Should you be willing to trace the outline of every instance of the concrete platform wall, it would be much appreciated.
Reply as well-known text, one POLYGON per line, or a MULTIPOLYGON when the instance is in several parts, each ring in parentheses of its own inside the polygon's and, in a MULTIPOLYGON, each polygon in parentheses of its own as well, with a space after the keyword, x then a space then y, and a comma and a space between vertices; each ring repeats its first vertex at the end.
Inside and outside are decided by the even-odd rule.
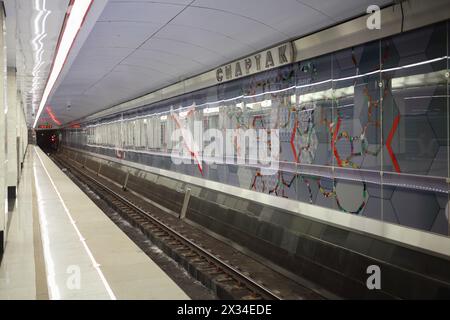
POLYGON ((28 143, 26 117, 23 108, 23 104, 21 99, 21 95, 17 90, 17 85, 16 72, 15 68, 7 68, 6 42, 5 33, 15 31, 11 30, 5 30, 4 25, 5 13, 0 5, 0 108, 0 260, 3 247, 4 247, 7 241, 9 215, 7 210, 14 205, 16 196, 18 183, 22 168, 25 154, 28 143))

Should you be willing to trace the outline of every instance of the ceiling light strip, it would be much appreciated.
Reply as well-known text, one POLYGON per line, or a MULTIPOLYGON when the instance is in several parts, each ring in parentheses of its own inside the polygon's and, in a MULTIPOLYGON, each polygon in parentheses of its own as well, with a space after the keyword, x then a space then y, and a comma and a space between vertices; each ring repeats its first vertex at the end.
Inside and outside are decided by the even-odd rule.
POLYGON ((36 76, 40 68, 43 63, 42 61, 42 57, 44 45, 42 41, 47 35, 45 28, 47 18, 52 11, 46 9, 46 0, 42 0, 42 8, 39 4, 39 0, 35 0, 35 9, 39 12, 34 22, 35 33, 36 35, 32 41, 33 47, 35 51, 35 65, 33 69, 32 75, 36 76))
POLYGON ((91 6, 93 0, 88 1, 84 0, 73 0, 69 5, 69 7, 62 33, 60 36, 57 47, 55 56, 45 88, 33 126, 35 128, 46 103, 49 97, 50 93, 60 74, 80 29, 91 6))

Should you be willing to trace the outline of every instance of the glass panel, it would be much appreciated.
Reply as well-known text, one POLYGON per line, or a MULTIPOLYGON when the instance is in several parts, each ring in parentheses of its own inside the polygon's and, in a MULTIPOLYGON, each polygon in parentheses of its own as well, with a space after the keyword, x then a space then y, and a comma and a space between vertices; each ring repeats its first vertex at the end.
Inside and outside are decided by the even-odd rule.
POLYGON ((381 110, 379 80, 379 42, 377 41, 338 52, 333 55, 333 133, 331 144, 334 160, 334 197, 339 210, 348 213, 360 215, 376 219, 381 219, 383 209, 380 178, 379 172, 381 168, 381 110))
POLYGON ((287 66, 248 78, 244 85, 244 110, 246 117, 246 128, 254 131, 258 148, 257 159, 251 159, 256 166, 251 164, 252 172, 251 189, 277 196, 295 198, 295 187, 292 182, 296 173, 283 156, 288 147, 288 130, 289 124, 287 119, 293 104, 294 87, 295 81, 293 66, 287 66), (260 153, 261 149, 265 151, 260 153))
POLYGON ((333 126, 333 120, 332 101, 333 97, 332 86, 332 55, 327 55, 299 63, 296 76, 296 105, 291 115, 291 143, 290 147, 291 155, 291 160, 297 164, 297 171, 299 175, 297 179, 298 200, 330 208, 337 208, 334 196, 334 180, 331 174, 330 167, 334 162, 331 145, 333 126))
POLYGON ((383 192, 389 201, 389 211, 384 212, 384 220, 419 229, 441 233, 447 233, 447 228, 443 220, 440 202, 447 197, 446 179, 448 175, 448 151, 447 82, 444 75, 447 70, 446 47, 447 38, 446 23, 443 23, 398 35, 381 41, 383 95, 383 133, 385 144, 383 160, 385 186, 383 192))
MULTIPOLYGON (((446 98, 447 108, 446 106, 447 114, 446 113, 447 118, 446 126, 447 132, 447 150, 450 150, 450 125, 449 121, 450 113, 450 22, 448 21, 446 22, 447 26, 447 71, 446 75, 447 79, 447 100, 446 98)), ((450 210, 449 205, 450 195, 449 184, 447 184, 447 198, 445 202, 440 204, 441 211, 440 212, 443 222, 443 224, 447 224, 447 228, 443 227, 442 234, 450 236, 450 210)), ((447 151, 447 181, 450 181, 450 155, 447 151)))

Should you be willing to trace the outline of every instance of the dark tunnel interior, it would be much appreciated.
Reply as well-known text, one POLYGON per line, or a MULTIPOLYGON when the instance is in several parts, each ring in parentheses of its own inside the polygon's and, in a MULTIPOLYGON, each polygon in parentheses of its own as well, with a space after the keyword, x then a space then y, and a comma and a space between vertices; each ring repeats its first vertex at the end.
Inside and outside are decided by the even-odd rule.
POLYGON ((57 151, 59 143, 58 131, 56 130, 38 130, 40 131, 36 131, 36 142, 37 144, 44 152, 49 153, 53 153, 57 151))

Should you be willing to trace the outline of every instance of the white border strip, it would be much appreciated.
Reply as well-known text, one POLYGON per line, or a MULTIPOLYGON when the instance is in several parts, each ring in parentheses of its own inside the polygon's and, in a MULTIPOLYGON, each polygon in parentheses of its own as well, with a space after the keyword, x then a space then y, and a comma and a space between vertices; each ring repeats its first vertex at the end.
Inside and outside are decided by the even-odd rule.
MULTIPOLYGON (((78 235, 81 242, 93 265, 100 277, 112 301, 117 299, 105 277, 103 273, 100 268, 100 264, 97 263, 83 236, 76 225, 75 221, 69 211, 59 191, 50 175, 45 166, 40 156, 36 146, 34 146, 35 153, 38 157, 40 162, 52 185, 71 223, 73 227, 78 235)), ((47 244, 48 244, 48 239, 46 240, 47 244)), ((59 294, 57 296, 59 299, 59 294)), ((38 184, 35 185, 38 187, 38 184)), ((53 299, 53 293, 52 296, 53 299)))
POLYGON ((119 163, 123 165, 187 183, 245 199, 251 199, 261 204, 289 211, 294 214, 311 218, 315 220, 369 234, 440 254, 450 258, 450 237, 448 237, 377 220, 345 213, 336 210, 266 194, 209 180, 183 174, 111 157, 73 148, 64 147, 67 149, 85 154, 108 161, 119 163))

